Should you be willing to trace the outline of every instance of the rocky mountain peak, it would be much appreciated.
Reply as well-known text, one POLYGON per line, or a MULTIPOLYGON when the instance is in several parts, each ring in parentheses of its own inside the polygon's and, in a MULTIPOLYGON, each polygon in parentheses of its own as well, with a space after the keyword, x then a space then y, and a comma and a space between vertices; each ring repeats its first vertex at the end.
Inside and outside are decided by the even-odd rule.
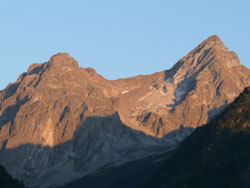
POLYGON ((210 43, 212 45, 217 46, 215 45, 220 46, 226 47, 224 45, 224 44, 220 38, 216 35, 213 35, 209 37, 203 42, 206 43, 210 43))
POLYGON ((215 69, 215 71, 219 71, 221 69, 225 70, 229 68, 229 69, 235 67, 240 67, 241 65, 237 55, 233 52, 228 50, 228 49, 223 43, 217 35, 214 35, 209 37, 201 43, 195 48, 175 64, 172 69, 166 71, 166 80, 173 80, 178 84, 180 80, 183 80, 187 78, 196 78, 200 73, 205 71, 205 73, 207 69, 215 69))
MULTIPOLYGON (((205 40, 192 51, 187 55, 188 57, 192 56, 192 57, 196 56, 200 56, 200 58, 202 58, 206 56, 210 56, 211 60, 212 58, 214 60, 209 62, 213 62, 214 65, 219 63, 221 65, 216 65, 218 69, 218 66, 222 66, 221 68, 230 68, 242 66, 239 59, 235 52, 231 51, 228 50, 228 49, 217 35, 214 35, 209 37, 205 40)), ((206 63, 206 61, 203 62, 206 63)))
POLYGON ((213 35, 209 37, 201 43, 192 51, 189 53, 195 53, 199 52, 203 50, 214 49, 219 49, 224 51, 228 51, 227 47, 224 44, 220 38, 216 35, 213 35))
MULTIPOLYGON (((241 65, 237 55, 233 52, 228 50, 218 36, 215 35, 208 38, 202 42, 188 54, 181 59, 170 69, 165 71, 164 81, 161 81, 161 72, 150 76, 138 79, 130 80, 132 84, 136 82, 143 84, 132 90, 128 87, 122 91, 122 96, 120 99, 120 104, 124 103, 123 107, 119 110, 121 117, 127 124, 136 129, 142 130, 148 134, 155 136, 161 137, 174 130, 179 129, 182 125, 185 127, 195 127, 200 126, 206 123, 234 100, 237 95, 242 91, 244 87, 249 85, 250 81, 250 70, 241 65), (131 97, 134 101, 130 105, 131 97), (146 80, 150 80, 148 83, 146 80)), ((126 83, 118 83, 121 85, 126 83)))
POLYGON ((50 67, 53 67, 57 69, 61 69, 70 70, 74 69, 79 68, 78 63, 78 62, 67 53, 59 53, 55 55, 50 58, 49 62, 48 62, 50 67))

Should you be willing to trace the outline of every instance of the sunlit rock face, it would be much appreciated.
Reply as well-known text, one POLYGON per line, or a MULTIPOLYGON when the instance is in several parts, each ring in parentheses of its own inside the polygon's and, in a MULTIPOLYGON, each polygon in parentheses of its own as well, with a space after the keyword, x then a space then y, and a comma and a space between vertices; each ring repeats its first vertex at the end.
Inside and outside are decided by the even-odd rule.
POLYGON ((40 64, 34 64, 29 67, 27 72, 20 75, 16 82, 9 84, 0 94, 0 158, 1 162, 13 176, 23 179, 31 187, 45 187, 53 185, 60 185, 96 171, 98 169, 114 165, 118 165, 131 160, 140 159, 152 154, 163 152, 174 147, 197 126, 201 126, 207 122, 236 98, 243 89, 250 84, 250 71, 241 65, 236 54, 228 50, 217 36, 211 36, 179 61, 169 70, 164 71, 149 75, 111 81, 104 78, 91 68, 80 68, 77 61, 65 53, 55 54, 48 62, 40 64))
POLYGON ((124 93, 119 96, 120 104, 118 111, 122 120, 128 125, 134 129, 140 130, 150 135, 158 137, 162 137, 172 131, 177 129, 181 126, 188 127, 195 127, 203 125, 225 108, 225 106, 233 101, 235 97, 239 95, 243 88, 249 85, 250 71, 241 64, 236 54, 228 50, 217 36, 211 36, 180 60, 169 70, 153 74, 153 75, 142 76, 114 81, 114 82, 124 93))

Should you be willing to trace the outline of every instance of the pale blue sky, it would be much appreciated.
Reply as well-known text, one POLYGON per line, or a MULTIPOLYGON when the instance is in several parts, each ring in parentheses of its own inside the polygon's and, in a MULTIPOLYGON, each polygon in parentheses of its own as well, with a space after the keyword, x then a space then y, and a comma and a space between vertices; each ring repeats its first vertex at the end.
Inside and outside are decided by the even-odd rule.
POLYGON ((171 68, 176 62, 197 45, 211 35, 217 34, 229 49, 235 51, 244 65, 250 68, 250 0, 213 0, 205 1, 191 0, 187 1, 150 0, 66 0, 0 0, 0 66, 0 89, 4 89, 9 82, 14 82, 22 72, 26 72, 30 64, 40 62, 47 62, 51 56, 59 52, 67 52, 76 59, 81 67, 93 67, 100 74, 109 79, 134 76, 140 74, 147 74, 171 68))

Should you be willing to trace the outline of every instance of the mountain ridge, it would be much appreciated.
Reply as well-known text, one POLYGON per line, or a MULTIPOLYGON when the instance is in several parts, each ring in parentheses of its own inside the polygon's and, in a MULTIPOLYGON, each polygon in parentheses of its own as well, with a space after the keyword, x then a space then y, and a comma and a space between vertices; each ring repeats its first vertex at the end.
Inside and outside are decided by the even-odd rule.
POLYGON ((243 88, 250 85, 250 70, 241 65, 237 56, 234 52, 229 52, 220 39, 216 36, 211 36, 180 60, 170 69, 148 75, 141 75, 127 79, 107 80, 91 68, 80 68, 78 62, 67 53, 59 53, 51 57, 49 61, 42 64, 34 64, 29 67, 27 72, 20 75, 16 82, 10 84, 0 92, 0 156, 1 162, 12 175, 22 179, 31 187, 44 187, 52 185, 61 185, 72 180, 91 173, 108 164, 115 166, 122 164, 128 161, 143 158, 153 154, 166 151, 174 147, 197 127, 207 123, 220 112, 239 95, 243 88), (66 176, 70 171, 74 176, 66 176))

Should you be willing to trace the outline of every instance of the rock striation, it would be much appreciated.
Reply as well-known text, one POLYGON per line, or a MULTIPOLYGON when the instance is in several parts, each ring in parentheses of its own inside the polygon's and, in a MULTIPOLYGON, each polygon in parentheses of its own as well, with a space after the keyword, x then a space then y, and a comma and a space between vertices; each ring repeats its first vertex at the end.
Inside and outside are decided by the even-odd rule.
POLYGON ((121 164, 131 160, 140 159, 152 154, 166 151, 174 147, 195 128, 207 123, 230 103, 242 92, 245 87, 250 85, 250 70, 243 66, 235 53, 228 50, 217 36, 211 36, 175 64, 171 69, 150 75, 143 75, 130 78, 111 81, 104 78, 91 68, 80 68, 78 62, 66 53, 60 53, 53 56, 48 62, 40 64, 34 64, 29 67, 27 72, 20 75, 16 82, 10 84, 0 92, 0 161, 13 176, 22 179, 31 187, 46 187, 54 185, 61 185, 88 174, 93 173, 98 169, 121 164))

